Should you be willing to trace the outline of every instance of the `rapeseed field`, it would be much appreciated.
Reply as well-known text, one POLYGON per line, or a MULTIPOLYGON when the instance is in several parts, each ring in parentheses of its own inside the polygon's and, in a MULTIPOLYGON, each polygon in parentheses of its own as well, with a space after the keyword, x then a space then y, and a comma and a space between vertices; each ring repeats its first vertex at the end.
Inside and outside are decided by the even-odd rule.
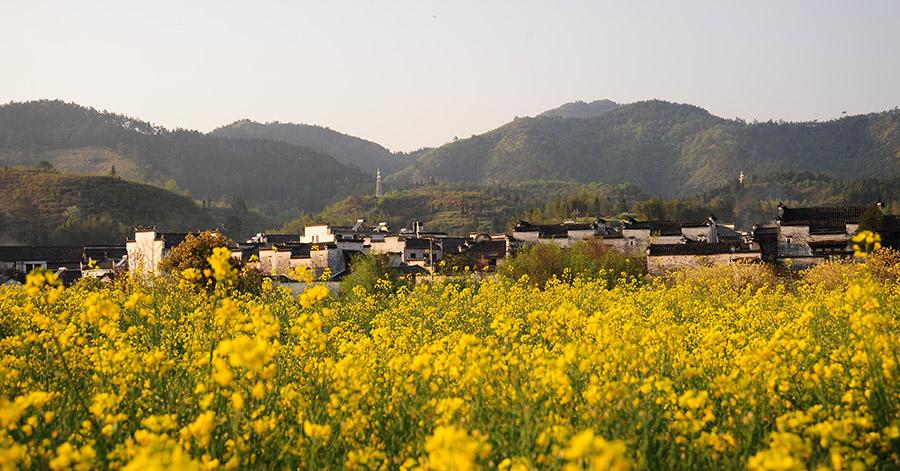
POLYGON ((321 286, 297 296, 265 282, 260 294, 243 294, 230 287, 231 270, 225 249, 214 254, 209 273, 187 272, 182 279, 136 278, 112 284, 81 283, 65 290, 52 273, 32 272, 23 287, 0 288, 0 467, 67 469, 501 469, 864 469, 900 467, 900 282, 863 264, 833 264, 789 280, 777 279, 760 266, 733 266, 694 270, 665 280, 621 279, 611 290, 605 281, 552 282, 540 290, 523 280, 463 281, 336 297, 321 286), (207 277, 216 288, 203 290, 190 281, 207 277))

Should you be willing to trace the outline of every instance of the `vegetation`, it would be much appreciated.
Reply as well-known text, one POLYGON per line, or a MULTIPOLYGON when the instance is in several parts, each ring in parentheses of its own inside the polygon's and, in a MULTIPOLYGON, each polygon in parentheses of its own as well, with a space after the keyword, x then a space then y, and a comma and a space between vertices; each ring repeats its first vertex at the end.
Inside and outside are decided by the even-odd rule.
POLYGON ((169 231, 193 231, 203 227, 219 227, 227 234, 243 237, 255 230, 261 230, 271 224, 269 220, 250 210, 197 204, 190 198, 148 185, 129 182, 112 176, 79 176, 48 170, 21 168, 0 168, 0 244, 120 244, 133 235, 134 227, 153 225, 169 231))
MULTIPOLYGON (((196 235, 188 234, 183 241, 171 249, 165 257, 160 262, 160 270, 170 273, 178 274, 189 268, 201 273, 212 269, 209 259, 213 254, 214 249, 229 246, 232 242, 220 233, 211 231, 204 231, 196 235)), ((239 260, 233 258, 228 261, 235 269, 239 266, 239 260)))
POLYGON ((552 281, 572 282, 574 280, 605 281, 608 287, 614 286, 616 282, 622 279, 641 279, 646 275, 645 260, 641 257, 629 256, 604 244, 600 240, 590 239, 575 243, 572 247, 562 248, 555 244, 535 244, 525 247, 503 266, 501 274, 511 279, 540 288, 552 281))
POLYGON ((248 120, 241 120, 211 131, 211 135, 233 139, 263 139, 282 142, 307 147, 331 156, 343 164, 359 168, 365 172, 374 175, 378 169, 385 175, 401 169, 413 161, 407 155, 392 153, 381 145, 357 137, 351 136, 320 126, 301 124, 273 122, 263 124, 248 120))
POLYGON ((211 201, 239 197, 271 217, 290 210, 292 217, 298 210, 317 211, 332 201, 369 189, 372 183, 369 177, 338 162, 326 154, 304 147, 266 140, 232 140, 181 129, 170 130, 128 117, 56 101, 23 102, 0 106, 0 165, 34 165, 43 160, 58 169, 80 174, 108 175, 113 167, 121 178, 187 191, 196 198, 211 201))
POLYGON ((166 278, 62 287, 52 273, 32 272, 25 286, 0 289, 0 467, 33 469, 106 468, 143 469, 257 468, 352 469, 629 469, 888 469, 900 466, 900 290, 896 280, 874 274, 871 255, 865 264, 831 264, 837 283, 822 283, 812 276, 772 283, 749 265, 695 270, 667 282, 638 283, 624 278, 611 288, 605 279, 549 283, 542 289, 501 278, 463 285, 424 283, 389 296, 367 294, 339 300, 319 286, 295 297, 287 289, 265 284, 259 294, 235 293, 227 249, 216 249, 210 263, 217 288, 207 293, 166 278))
POLYGON ((390 268, 388 256, 384 254, 369 253, 365 255, 359 255, 351 260, 350 272, 342 281, 342 292, 348 299, 360 299, 369 296, 377 296, 381 297, 393 295, 399 289, 404 286, 409 286, 408 280, 404 279, 395 271, 390 268))
POLYGON ((537 116, 544 117, 575 118, 580 118, 584 119, 591 118, 595 118, 615 109, 622 106, 609 100, 597 100, 587 103, 583 101, 570 102, 553 109, 544 112, 537 116))
POLYGON ((358 217, 370 222, 388 222, 393 228, 410 227, 416 221, 422 222, 430 230, 441 230, 454 234, 490 231, 498 232, 510 229, 518 217, 540 222, 546 219, 557 222, 570 217, 578 218, 620 213, 649 197, 632 185, 580 184, 576 182, 534 181, 513 185, 420 185, 406 190, 392 191, 380 198, 368 195, 352 196, 330 206, 317 215, 304 215, 283 227, 281 231, 298 232, 306 224, 313 222, 352 225, 358 217), (561 195, 568 195, 566 200, 560 200, 561 195))
POLYGON ((514 183, 537 179, 570 180, 613 184, 633 183, 646 192, 664 197, 684 196, 704 191, 736 179, 741 170, 748 175, 767 175, 774 172, 819 172, 835 178, 878 177, 900 173, 900 161, 897 157, 900 146, 900 110, 848 117, 826 122, 792 123, 776 122, 750 123, 719 118, 698 107, 657 101, 649 101, 623 105, 590 119, 544 116, 517 119, 493 131, 450 143, 425 153, 413 164, 388 179, 395 184, 434 179, 439 182, 514 183))

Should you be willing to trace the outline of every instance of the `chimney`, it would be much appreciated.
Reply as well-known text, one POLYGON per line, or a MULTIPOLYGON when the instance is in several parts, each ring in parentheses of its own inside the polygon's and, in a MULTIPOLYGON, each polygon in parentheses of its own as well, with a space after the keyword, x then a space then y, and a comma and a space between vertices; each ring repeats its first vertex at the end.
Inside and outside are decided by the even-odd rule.
POLYGON ((779 202, 777 209, 777 219, 779 220, 783 218, 784 212, 784 211, 786 207, 782 202, 779 202))

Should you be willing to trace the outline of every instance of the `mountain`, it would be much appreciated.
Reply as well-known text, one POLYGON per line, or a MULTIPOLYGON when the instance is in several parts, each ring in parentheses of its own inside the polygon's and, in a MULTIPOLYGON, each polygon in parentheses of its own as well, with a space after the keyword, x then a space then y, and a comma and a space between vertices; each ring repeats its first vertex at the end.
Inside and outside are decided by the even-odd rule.
POLYGON ((582 182, 633 183, 648 192, 664 196, 693 194, 735 179, 741 171, 748 175, 765 175, 775 172, 810 171, 840 178, 878 177, 900 173, 900 109, 850 117, 826 122, 787 123, 783 122, 751 123, 717 117, 696 106, 658 101, 647 101, 620 106, 595 118, 569 118, 550 116, 517 119, 493 131, 456 141, 426 152, 413 164, 390 177, 388 182, 400 186, 422 181, 482 183, 514 183, 537 179, 573 180, 582 182))
POLYGON ((264 124, 249 120, 241 120, 213 130, 210 135, 235 139, 264 139, 305 146, 330 155, 343 164, 357 167, 367 173, 374 174, 378 168, 385 174, 392 173, 406 166, 412 160, 393 153, 379 144, 335 131, 325 127, 302 124, 271 122, 264 124))
POLYGON ((598 117, 621 106, 621 105, 613 101, 604 99, 587 103, 583 101, 570 102, 553 109, 544 112, 538 115, 540 117, 577 118, 585 119, 598 117))
POLYGON ((45 169, 3 168, 0 174, 0 244, 75 244, 122 243, 132 232, 135 226, 156 226, 165 231, 186 231, 210 228, 220 228, 230 236, 242 238, 271 224, 270 220, 243 208, 202 207, 188 197, 153 186, 126 181, 117 177, 73 175, 45 169))
POLYGON ((212 201, 238 198, 271 214, 318 210, 329 203, 370 188, 373 184, 370 177, 355 169, 342 164, 326 154, 306 147, 265 140, 233 140, 181 129, 169 130, 140 120, 59 101, 34 101, 0 106, 0 165, 34 165, 44 161, 59 169, 83 174, 106 175, 115 167, 116 174, 126 179, 186 190, 196 197, 212 201))

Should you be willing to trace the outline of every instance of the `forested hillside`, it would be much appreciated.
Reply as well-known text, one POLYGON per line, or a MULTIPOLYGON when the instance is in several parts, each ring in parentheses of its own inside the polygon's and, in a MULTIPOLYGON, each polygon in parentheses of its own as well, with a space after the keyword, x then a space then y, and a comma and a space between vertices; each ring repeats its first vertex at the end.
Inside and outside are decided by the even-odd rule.
POLYGON ((549 116, 521 118, 490 132, 453 142, 424 153, 417 162, 391 177, 394 185, 433 179, 439 182, 515 183, 539 178, 609 183, 634 183, 645 191, 663 196, 687 195, 715 187, 735 178, 741 170, 748 175, 767 175, 774 172, 811 171, 839 178, 873 177, 897 174, 900 169, 900 110, 849 117, 827 122, 791 123, 772 122, 751 124, 717 117, 698 107, 659 101, 647 101, 617 107, 594 118, 572 118, 549 116))
POLYGON ((408 165, 413 160, 402 154, 394 154, 379 144, 335 131, 326 127, 302 124, 272 122, 264 124, 248 120, 242 120, 213 130, 210 135, 235 139, 264 139, 305 146, 330 155, 343 164, 358 168, 373 175, 379 168, 384 175, 394 172, 408 165))
POLYGON ((621 105, 610 100, 597 100, 590 102, 578 101, 567 103, 556 108, 543 112, 537 116, 544 117, 575 118, 594 118, 613 110, 617 108, 621 105))
POLYGON ((319 210, 327 204, 371 186, 371 179, 360 171, 341 164, 326 154, 309 148, 273 141, 224 139, 182 129, 170 130, 130 118, 59 101, 41 101, 0 105, 0 165, 34 165, 44 160, 59 169, 85 174, 104 175, 113 172, 126 179, 154 184, 172 189, 187 189, 195 198, 212 200, 238 198, 269 213, 319 210))
POLYGON ((393 191, 380 198, 367 195, 349 197, 328 207, 319 214, 300 218, 286 225, 283 230, 291 232, 299 231, 305 223, 328 222, 334 224, 351 224, 359 217, 371 222, 387 222, 395 229, 412 226, 413 222, 420 221, 430 230, 442 230, 452 234, 462 234, 479 231, 506 231, 518 217, 541 216, 548 201, 557 201, 565 206, 567 200, 590 199, 592 206, 590 211, 573 206, 558 212, 559 216, 564 212, 570 217, 590 217, 624 212, 650 197, 632 185, 581 184, 576 182, 544 181, 534 181, 520 184, 484 186, 472 185, 427 185, 400 191, 393 191), (559 198, 565 195, 566 201, 559 198))
POLYGON ((80 244, 123 243, 126 238, 133 235, 134 226, 155 226, 164 231, 190 231, 200 229, 219 228, 232 237, 243 238, 248 234, 265 228, 272 221, 242 207, 203 207, 187 197, 148 185, 130 182, 116 177, 70 175, 51 170, 5 168, 0 170, 0 233, 0 245, 13 244, 80 244))

